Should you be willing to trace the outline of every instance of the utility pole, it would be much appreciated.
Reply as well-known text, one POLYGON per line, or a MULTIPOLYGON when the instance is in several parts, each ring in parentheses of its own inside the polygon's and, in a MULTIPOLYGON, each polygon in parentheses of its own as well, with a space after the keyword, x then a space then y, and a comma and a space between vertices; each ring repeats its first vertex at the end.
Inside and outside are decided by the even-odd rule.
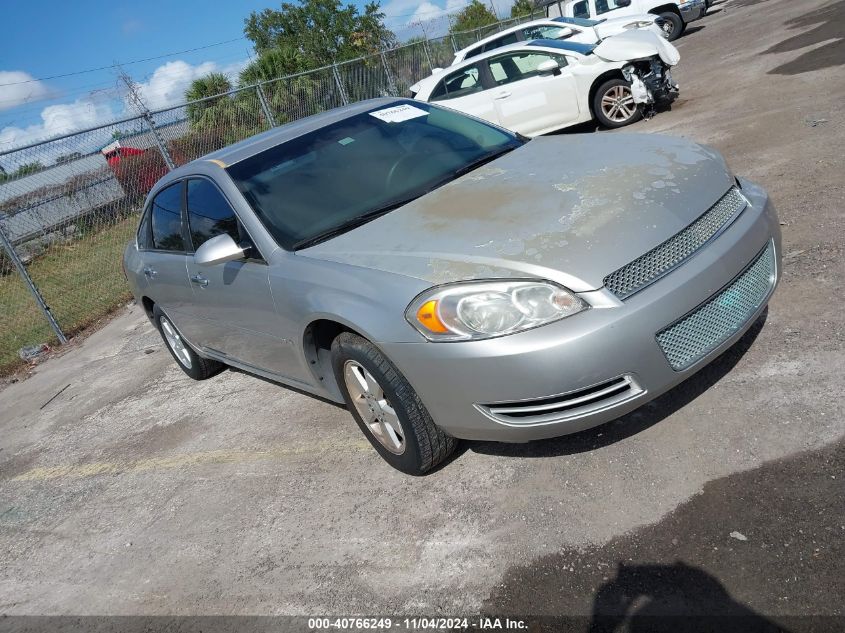
POLYGON ((130 105, 145 121, 166 164, 168 170, 173 170, 176 166, 169 152, 163 139, 159 134, 152 115, 144 102, 137 84, 133 81, 131 77, 122 67, 118 65, 119 74, 118 75, 120 81, 125 85, 127 92, 127 99, 130 105))

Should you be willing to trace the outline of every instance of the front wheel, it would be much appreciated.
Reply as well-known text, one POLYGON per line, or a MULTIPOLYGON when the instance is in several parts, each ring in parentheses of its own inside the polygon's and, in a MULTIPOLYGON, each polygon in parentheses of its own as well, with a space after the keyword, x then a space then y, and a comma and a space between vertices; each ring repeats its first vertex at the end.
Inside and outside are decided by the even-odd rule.
POLYGON ((454 451, 457 441, 435 425, 429 413, 412 387, 395 366, 370 341, 351 333, 342 333, 333 341, 331 350, 333 371, 349 410, 372 445, 391 466, 407 474, 422 475, 442 462, 454 451))
POLYGON ((667 11, 659 14, 659 17, 664 20, 663 29, 669 41, 673 41, 680 37, 685 28, 685 24, 680 15, 672 11, 667 11))
POLYGON ((201 357, 197 353, 185 340, 169 318, 157 305, 153 307, 153 320, 162 337, 169 351, 179 366, 187 375, 196 380, 204 380, 215 375, 224 369, 225 365, 219 362, 201 357))
POLYGON ((596 118, 603 127, 612 129, 622 127, 638 121, 642 116, 642 112, 634 100, 629 83, 622 79, 616 78, 603 83, 596 92, 593 99, 593 111, 596 118))

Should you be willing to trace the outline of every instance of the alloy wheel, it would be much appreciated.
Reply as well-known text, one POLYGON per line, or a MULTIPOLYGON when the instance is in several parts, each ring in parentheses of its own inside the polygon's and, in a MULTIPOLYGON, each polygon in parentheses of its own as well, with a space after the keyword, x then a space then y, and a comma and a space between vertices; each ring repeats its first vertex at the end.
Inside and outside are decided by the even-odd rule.
POLYGON ((612 87, 602 96, 601 103, 601 107, 604 115, 611 121, 615 123, 622 123, 634 117, 637 112, 637 105, 634 100, 631 91, 629 87, 617 85, 612 87))
POLYGON ((369 430, 382 446, 393 454, 400 455, 404 453, 406 445, 405 435, 396 413, 378 382, 361 364, 353 360, 347 360, 344 365, 344 380, 351 399, 354 406, 369 430))
POLYGON ((177 331, 166 317, 162 316, 160 319, 160 324, 165 340, 172 351, 174 355, 181 364, 188 369, 191 369, 192 365, 191 357, 186 345, 177 331))

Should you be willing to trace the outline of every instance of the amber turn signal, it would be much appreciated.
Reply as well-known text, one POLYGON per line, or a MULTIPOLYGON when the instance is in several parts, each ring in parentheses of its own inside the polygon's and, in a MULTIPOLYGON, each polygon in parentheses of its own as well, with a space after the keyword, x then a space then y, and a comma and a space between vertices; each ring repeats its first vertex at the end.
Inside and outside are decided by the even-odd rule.
POLYGON ((441 321, 437 314, 437 300, 430 300, 422 305, 417 311, 416 316, 419 323, 429 330, 436 333, 445 333, 449 332, 448 328, 441 321))

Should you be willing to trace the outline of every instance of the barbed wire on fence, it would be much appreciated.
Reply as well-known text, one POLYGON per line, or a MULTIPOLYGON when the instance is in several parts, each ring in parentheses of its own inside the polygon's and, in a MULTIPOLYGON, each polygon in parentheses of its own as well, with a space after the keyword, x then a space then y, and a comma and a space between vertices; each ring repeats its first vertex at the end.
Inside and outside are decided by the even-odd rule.
POLYGON ((20 349, 68 337, 107 315, 131 297, 121 269, 122 251, 135 232, 138 215, 147 193, 166 172, 213 151, 277 126, 349 103, 376 97, 410 96, 409 87, 436 69, 450 66, 456 50, 503 28, 533 18, 527 15, 470 31, 420 40, 367 56, 230 90, 220 94, 151 111, 141 105, 137 115, 0 152, 0 311, 3 321, 0 330, 0 373, 17 365, 20 349))

